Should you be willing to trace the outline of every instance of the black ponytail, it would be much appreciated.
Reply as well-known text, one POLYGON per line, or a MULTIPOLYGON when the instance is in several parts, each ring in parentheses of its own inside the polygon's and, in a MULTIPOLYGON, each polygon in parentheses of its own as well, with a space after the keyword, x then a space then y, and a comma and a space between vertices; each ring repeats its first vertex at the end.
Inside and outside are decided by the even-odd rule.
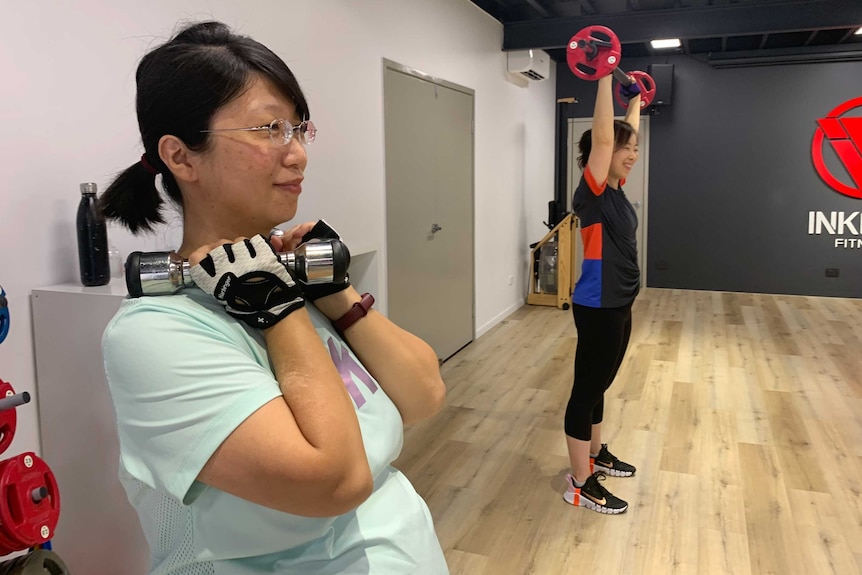
POLYGON ((161 208, 164 202, 155 185, 155 176, 139 161, 119 174, 100 197, 100 206, 103 213, 106 218, 117 221, 127 228, 134 234, 145 231, 152 231, 155 224, 165 223, 161 213, 161 208))
POLYGON ((578 143, 578 147, 580 154, 577 159, 577 163, 580 169, 584 170, 587 164, 592 146, 591 137, 591 129, 587 129, 582 135, 578 143))

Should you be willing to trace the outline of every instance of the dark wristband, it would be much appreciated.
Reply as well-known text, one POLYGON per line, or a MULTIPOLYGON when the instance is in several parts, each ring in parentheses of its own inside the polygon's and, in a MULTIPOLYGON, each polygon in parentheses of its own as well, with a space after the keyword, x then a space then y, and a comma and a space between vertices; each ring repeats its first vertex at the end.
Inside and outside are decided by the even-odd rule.
POLYGON ((359 302, 354 303, 352 307, 342 316, 332 323, 338 333, 341 334, 360 319, 366 316, 375 301, 373 296, 369 293, 363 293, 359 302))

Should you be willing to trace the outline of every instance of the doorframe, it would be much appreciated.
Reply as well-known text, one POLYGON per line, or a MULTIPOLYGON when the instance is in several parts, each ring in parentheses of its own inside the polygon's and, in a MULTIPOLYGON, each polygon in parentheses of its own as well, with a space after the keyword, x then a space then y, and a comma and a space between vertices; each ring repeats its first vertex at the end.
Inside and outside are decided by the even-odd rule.
MULTIPOLYGON (((642 288, 647 287, 648 263, 647 244, 648 240, 649 182, 650 115, 643 115, 640 117, 645 134, 639 134, 639 162, 643 162, 644 174, 643 209, 639 226, 643 231, 643 239, 642 246, 638 244, 638 249, 643 251, 644 263, 640 271, 642 288), (641 144, 646 141, 646 146, 641 144)), ((580 176, 580 169, 576 166, 575 155, 577 142, 573 142, 574 124, 592 122, 592 118, 569 118, 567 124, 567 187, 566 210, 571 212, 571 205, 575 182, 573 181, 576 175, 580 176)), ((614 119, 625 120, 625 116, 616 116, 614 119)), ((581 270, 576 270, 577 274, 581 270)))
MULTIPOLYGON (((420 79, 470 96, 472 104, 471 137, 471 152, 470 163, 472 168, 470 186, 471 226, 470 235, 471 247, 470 252, 472 273, 470 278, 471 300, 471 339, 468 345, 476 340, 476 316, 477 300, 476 279, 477 275, 476 262, 476 197, 475 193, 476 185, 476 105, 475 90, 426 73, 411 67, 386 58, 382 58, 381 88, 383 95, 381 99, 383 106, 382 120, 384 171, 384 190, 383 221, 388 223, 387 204, 386 198, 389 191, 386 187, 386 136, 385 124, 386 120, 385 105, 386 94, 385 85, 385 75, 387 70, 400 73, 420 79)), ((387 247, 385 259, 385 277, 387 304, 388 308, 389 256, 387 247)), ((388 247, 388 224, 385 224, 383 245, 388 247)), ((463 347, 447 358, 439 358, 441 364, 457 354, 463 347)))

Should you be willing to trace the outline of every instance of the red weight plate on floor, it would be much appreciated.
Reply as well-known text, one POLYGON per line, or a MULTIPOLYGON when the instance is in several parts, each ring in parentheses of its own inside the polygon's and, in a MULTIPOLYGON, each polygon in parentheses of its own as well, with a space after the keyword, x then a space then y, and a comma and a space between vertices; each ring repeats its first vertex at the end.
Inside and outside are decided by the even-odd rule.
MULTIPOLYGON (((15 434, 17 422, 17 409, 7 409, 0 412, 0 453, 5 452, 11 444, 15 434)), ((0 398, 11 396, 15 394, 14 390, 10 384, 0 379, 0 398)))
POLYGON ((0 473, 0 522, 6 535, 14 541, 20 541, 28 547, 44 543, 52 538, 59 519, 60 507, 59 491, 55 476, 46 463, 32 452, 27 452, 10 459, 0 473), (39 500, 34 500, 33 494, 43 490, 44 496, 39 500))
MULTIPOLYGON (((7 533, 4 525, 0 524, 0 555, 4 556, 27 548, 27 545, 19 541, 16 541, 11 538, 11 534, 7 533)), ((0 476, 2 476, 3 471, 10 460, 10 459, 0 461, 0 476)))

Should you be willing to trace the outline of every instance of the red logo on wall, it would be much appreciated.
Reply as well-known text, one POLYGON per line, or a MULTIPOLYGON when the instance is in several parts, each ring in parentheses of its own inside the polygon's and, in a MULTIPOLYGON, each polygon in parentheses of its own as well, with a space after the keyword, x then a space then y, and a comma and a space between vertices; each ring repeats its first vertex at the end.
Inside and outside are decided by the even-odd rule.
POLYGON ((862 117, 842 117, 849 111, 858 107, 862 107, 862 96, 848 101, 838 106, 827 117, 817 120, 818 128, 815 132, 812 144, 812 157, 816 171, 823 181, 837 192, 852 197, 862 199, 862 117), (823 143, 825 137, 853 180, 855 187, 846 184, 839 180, 828 170, 823 157, 823 143))

